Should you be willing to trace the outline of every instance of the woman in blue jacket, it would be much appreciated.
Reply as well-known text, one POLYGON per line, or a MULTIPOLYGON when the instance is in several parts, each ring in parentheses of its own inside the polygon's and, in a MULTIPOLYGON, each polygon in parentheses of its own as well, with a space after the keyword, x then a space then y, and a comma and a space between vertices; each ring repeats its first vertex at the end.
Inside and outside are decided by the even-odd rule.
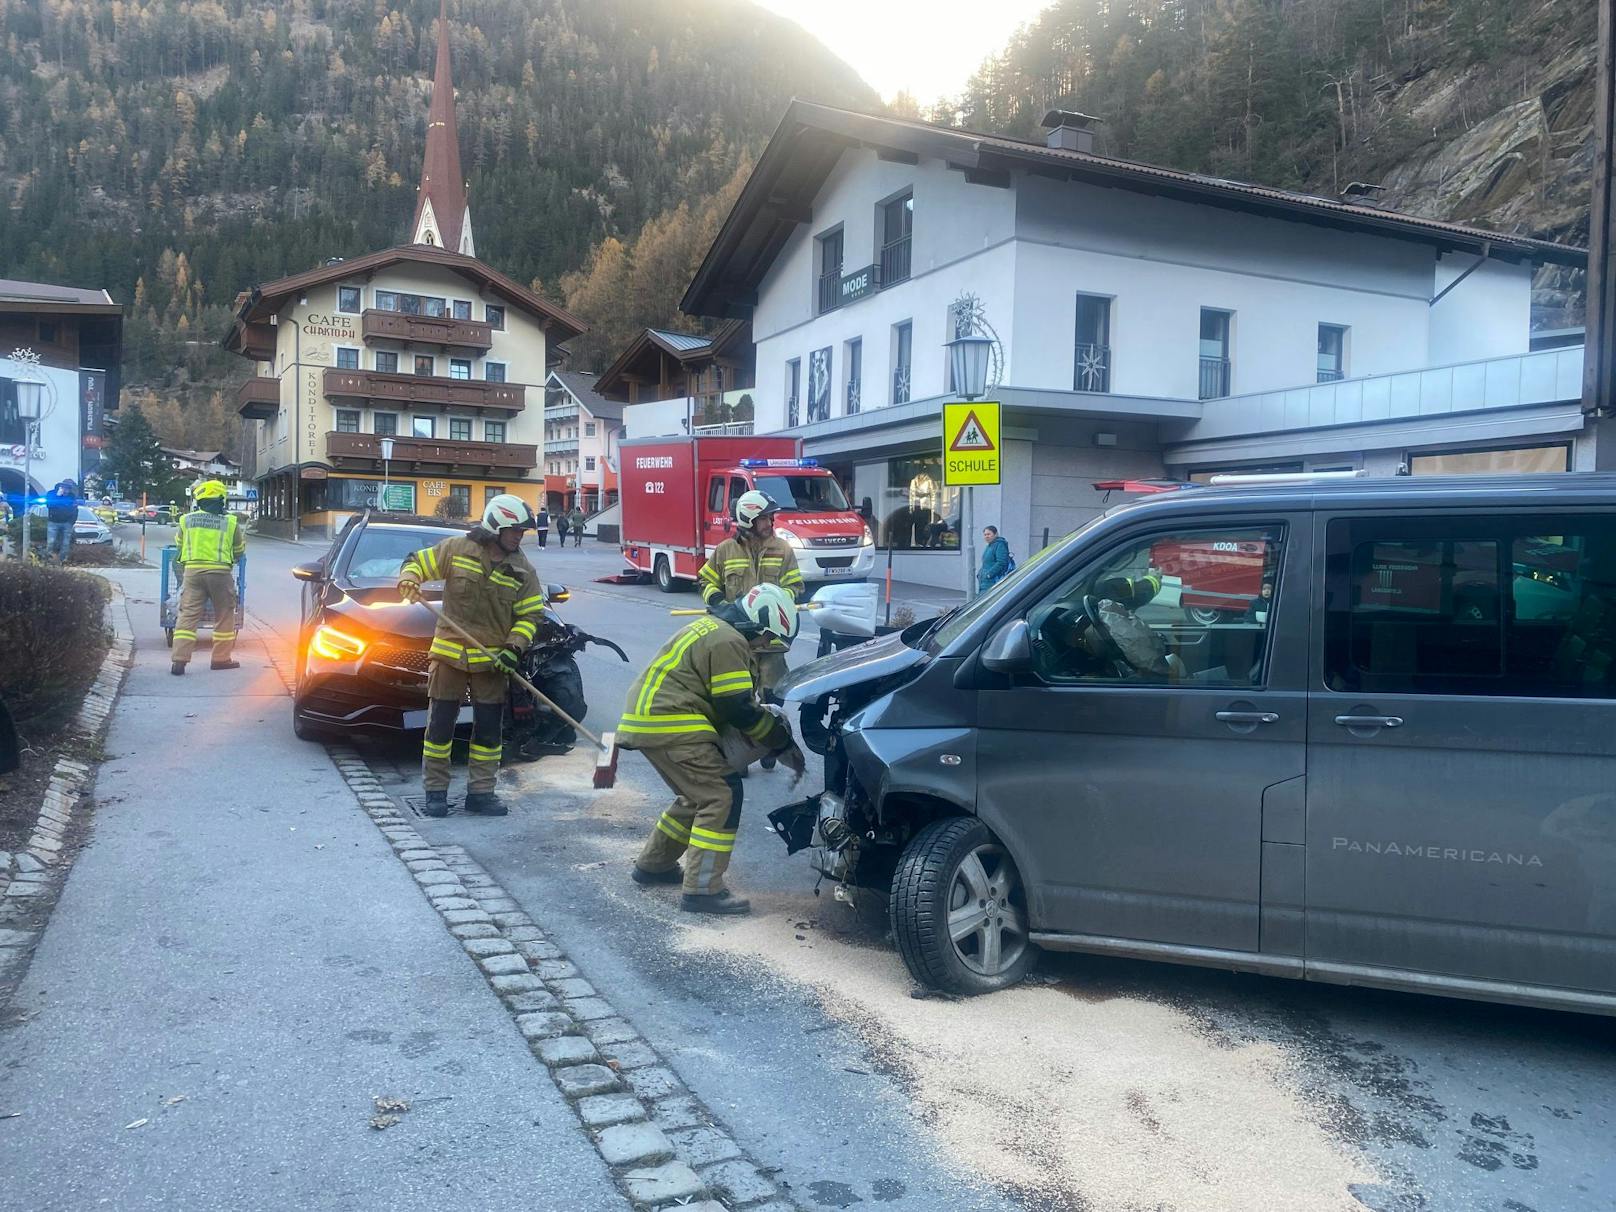
POLYGON ((996 526, 984 527, 983 536, 985 546, 978 573, 978 591, 984 592, 1006 577, 1013 568, 1007 541, 1001 537, 996 526))

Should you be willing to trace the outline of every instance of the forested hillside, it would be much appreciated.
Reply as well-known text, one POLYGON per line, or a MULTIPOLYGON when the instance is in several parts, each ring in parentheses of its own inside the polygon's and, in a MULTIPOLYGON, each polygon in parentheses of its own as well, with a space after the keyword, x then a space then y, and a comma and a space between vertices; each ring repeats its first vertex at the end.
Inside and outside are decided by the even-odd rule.
MULTIPOLYGON (((403 241, 412 209, 425 128, 439 0, 0 0, 0 271, 7 275, 106 287, 132 305, 126 382, 171 392, 189 383, 216 384, 228 367, 213 351, 235 292, 257 281, 403 241)), ((756 152, 793 94, 870 108, 877 100, 849 68, 790 25, 742 0, 452 0, 449 5, 461 140, 480 256, 521 281, 551 281, 587 262, 593 245, 690 200, 709 198, 756 152)))

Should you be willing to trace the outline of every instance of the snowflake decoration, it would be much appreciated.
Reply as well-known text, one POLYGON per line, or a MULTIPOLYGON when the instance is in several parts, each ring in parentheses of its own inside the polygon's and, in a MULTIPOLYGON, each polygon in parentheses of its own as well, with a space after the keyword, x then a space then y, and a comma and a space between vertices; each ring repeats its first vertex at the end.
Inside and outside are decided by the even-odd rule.
POLYGON ((1095 391, 1101 390, 1104 384, 1108 368, 1108 358, 1105 351, 1099 347, 1090 345, 1084 348, 1078 358, 1078 374, 1084 390, 1095 391))
POLYGON ((953 333, 953 338, 979 333, 989 337, 993 343, 991 348, 986 389, 990 394, 1002 382, 1004 367, 1004 352, 1001 339, 986 317, 985 307, 979 297, 971 292, 965 292, 950 305, 953 333))
POLYGON ((894 372, 893 401, 896 405, 909 402, 911 390, 911 374, 909 365, 902 365, 894 372))

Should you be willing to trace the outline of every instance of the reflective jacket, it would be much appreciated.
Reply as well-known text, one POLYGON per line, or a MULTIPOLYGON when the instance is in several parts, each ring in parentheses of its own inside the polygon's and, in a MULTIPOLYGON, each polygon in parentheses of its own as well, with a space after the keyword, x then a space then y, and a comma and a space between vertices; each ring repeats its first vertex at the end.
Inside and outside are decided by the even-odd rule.
MULTIPOLYGON (((418 583, 439 580, 446 584, 440 609, 475 638, 490 653, 508 645, 520 653, 532 642, 544 609, 544 593, 534 568, 522 553, 505 553, 491 536, 486 542, 469 535, 449 537, 431 548, 414 552, 401 565, 400 580, 413 579, 418 583)), ((494 669, 491 659, 466 644, 459 635, 439 621, 429 652, 432 659, 459 669, 480 672, 494 669)))
POLYGON ((178 564, 191 571, 229 570, 244 555, 246 547, 245 535, 236 516, 226 513, 217 514, 197 509, 180 517, 176 538, 178 564))
POLYGON ((779 584, 796 598, 803 587, 803 578, 791 547, 782 539, 776 536, 761 540, 746 536, 737 535, 722 542, 697 575, 704 601, 710 606, 719 600, 735 602, 759 584, 779 584))
POLYGON ((631 749, 654 749, 701 739, 717 742, 719 726, 729 724, 771 750, 783 749, 791 742, 790 731, 779 719, 762 709, 756 697, 749 644, 737 629, 716 618, 704 616, 678 631, 663 647, 630 689, 617 734, 618 744, 631 749))

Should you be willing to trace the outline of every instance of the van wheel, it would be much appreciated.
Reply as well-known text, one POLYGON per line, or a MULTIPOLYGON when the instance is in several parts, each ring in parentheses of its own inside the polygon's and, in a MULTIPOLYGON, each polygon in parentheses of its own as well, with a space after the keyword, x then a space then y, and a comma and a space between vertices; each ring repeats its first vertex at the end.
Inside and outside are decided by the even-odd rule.
POLYGON ((1199 607, 1186 608, 1185 613, 1192 622, 1199 626, 1208 627, 1218 624, 1224 620, 1224 612, 1215 608, 1199 607))
POLYGON ((979 819, 964 817, 939 820, 924 827, 905 848, 893 878, 890 903, 891 922, 900 954, 911 975, 923 986, 968 995, 997 991, 1019 982, 1029 970, 1037 953, 1030 941, 1025 891, 1012 859, 979 819))
POLYGON ((678 591, 679 586, 672 574, 668 557, 660 554, 656 559, 654 567, 654 581, 661 592, 670 594, 678 591))

